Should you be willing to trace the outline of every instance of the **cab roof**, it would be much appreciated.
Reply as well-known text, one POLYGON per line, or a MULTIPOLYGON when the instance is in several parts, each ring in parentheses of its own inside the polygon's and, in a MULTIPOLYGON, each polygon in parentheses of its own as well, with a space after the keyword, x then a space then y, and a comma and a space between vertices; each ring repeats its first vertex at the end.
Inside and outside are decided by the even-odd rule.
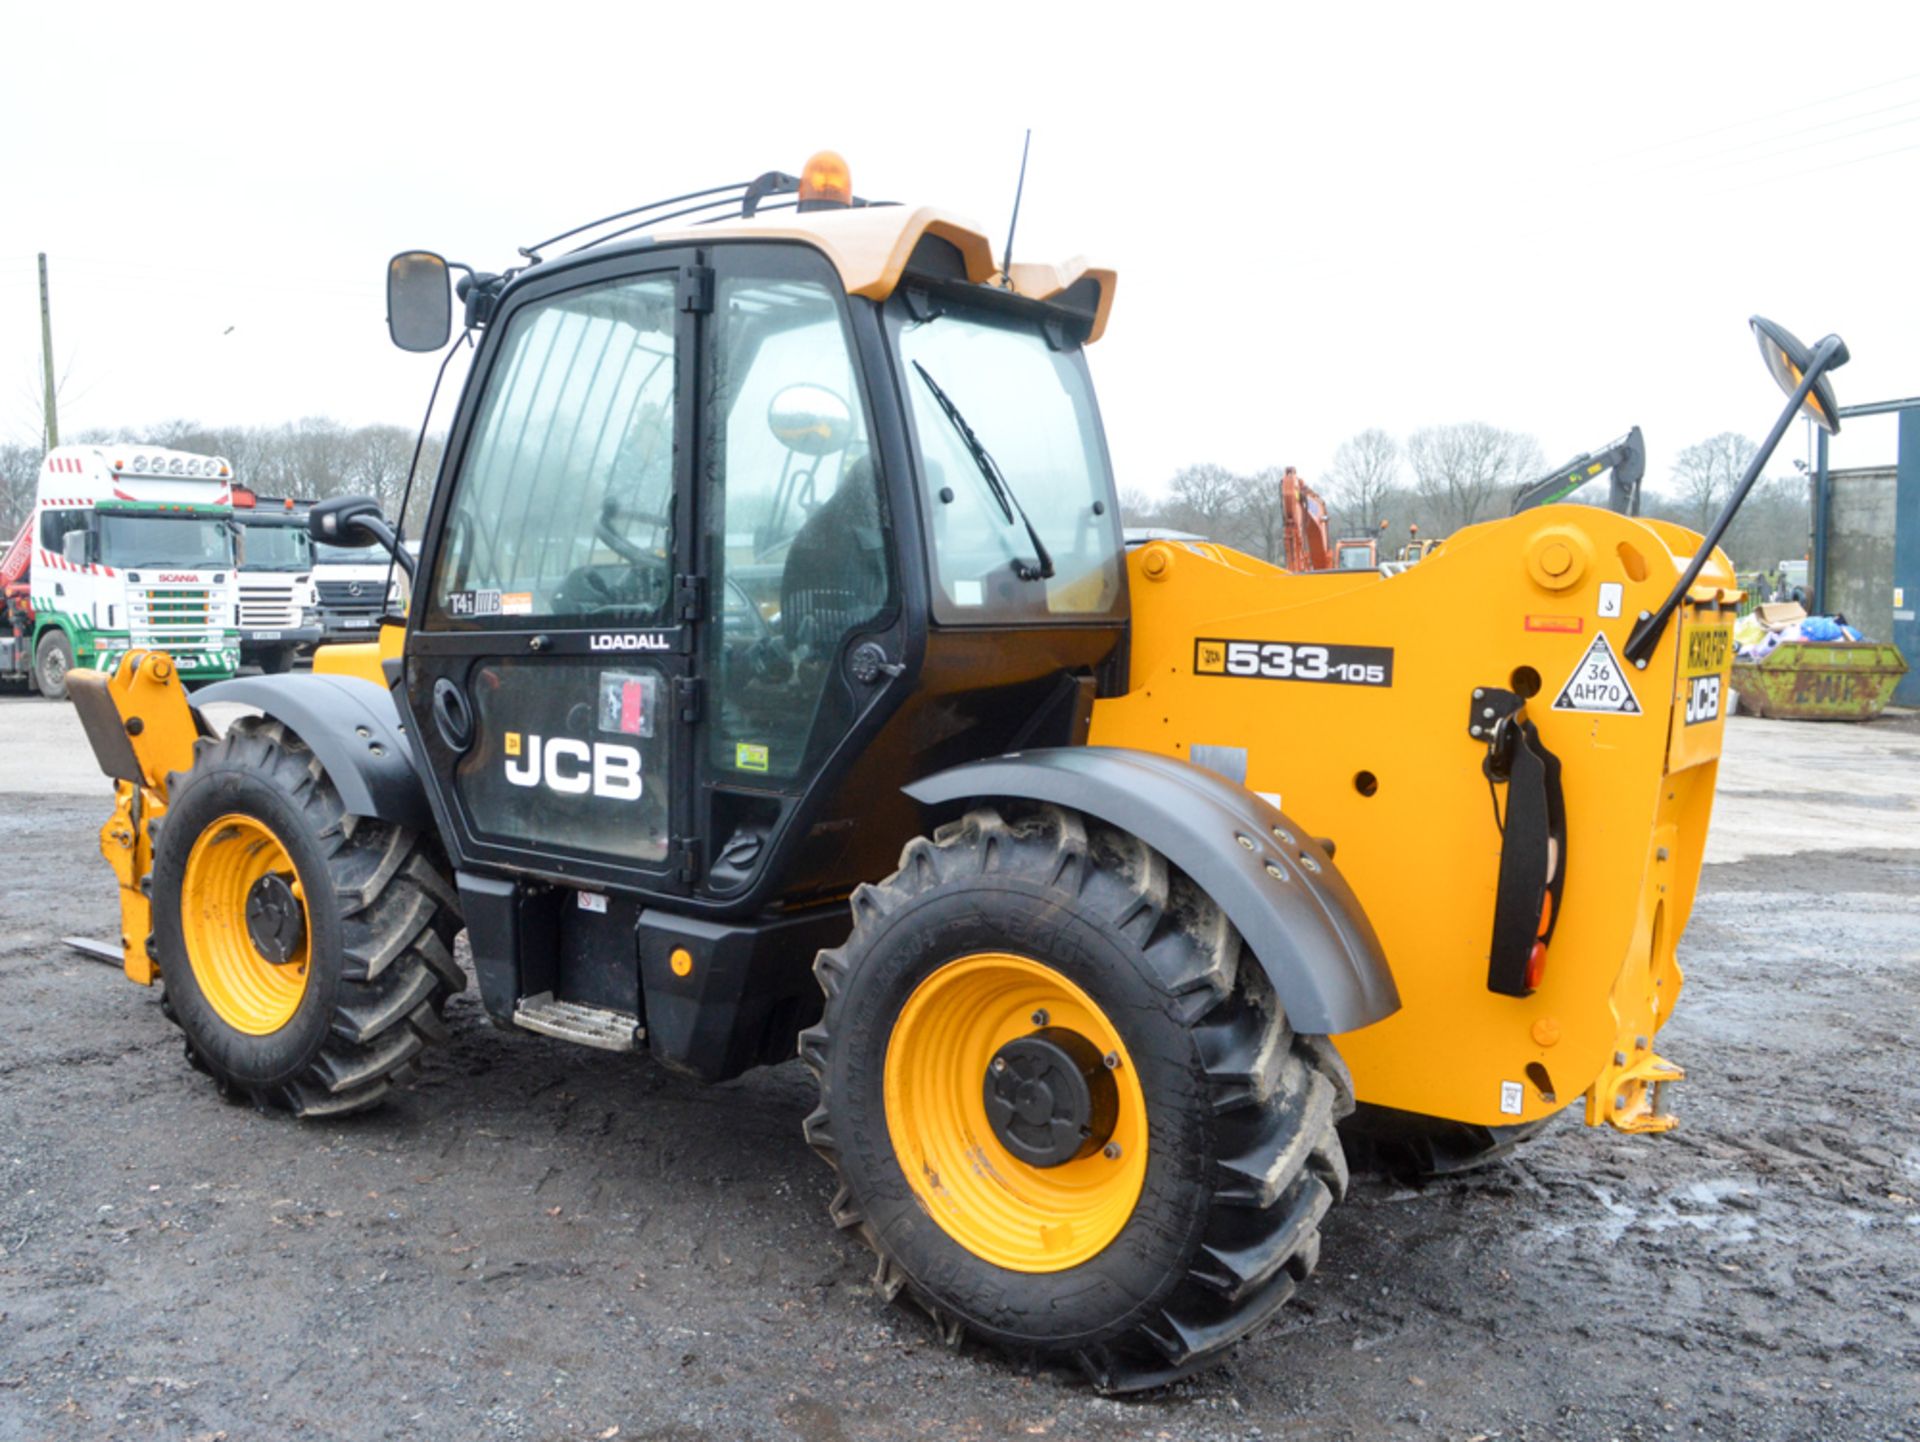
MULTIPOLYGON (((650 231, 649 242, 698 244, 735 239, 796 241, 820 251, 838 272, 847 293, 883 302, 897 288, 917 248, 929 236, 949 243, 959 254, 968 283, 1000 287, 1004 284, 988 236, 975 224, 936 208, 872 204, 803 212, 790 209, 690 226, 650 231)), ((1005 288, 1033 300, 1066 305, 1087 316, 1089 345, 1103 335, 1116 287, 1116 273, 1077 257, 1059 264, 1015 262, 1005 288)))

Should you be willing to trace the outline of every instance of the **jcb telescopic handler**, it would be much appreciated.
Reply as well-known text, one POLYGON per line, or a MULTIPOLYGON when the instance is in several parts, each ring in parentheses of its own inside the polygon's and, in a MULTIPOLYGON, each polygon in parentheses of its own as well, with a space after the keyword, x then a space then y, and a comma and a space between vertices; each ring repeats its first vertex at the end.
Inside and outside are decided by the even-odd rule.
MULTIPOLYGON (((1073 1361, 1107 1390, 1146 1388, 1200 1368, 1271 1315, 1316 1265, 1321 1219, 1348 1185, 1339 1121, 1352 1111, 1438 1158, 1492 1149, 1583 1097, 1587 1123, 1659 1132, 1677 1069, 1653 1050, 1682 986, 1674 952, 1693 901, 1721 742, 1736 586, 1713 535, 1583 507, 1552 507, 1461 531, 1417 569, 1296 574, 1206 542, 1125 546, 1085 352, 1107 329, 1116 278, 1086 263, 997 265, 983 231, 939 210, 863 203, 831 155, 806 170, 671 200, 529 248, 513 270, 460 279, 474 355, 425 528, 409 608, 368 645, 322 649, 313 675, 233 680, 184 698, 174 663, 155 650, 70 683, 118 802, 101 842, 121 881, 125 971, 163 992, 190 1059, 225 1091, 315 1117, 373 1104, 439 1038, 464 927, 482 1005, 498 1024, 653 1058, 709 1081, 800 1055, 820 1084, 805 1136, 840 1177, 831 1216, 877 1253, 879 1289, 915 1298, 950 1340, 969 1333, 1023 1358, 1073 1361)), ((394 339, 423 352, 450 338, 449 265, 409 251, 389 269, 394 339)), ((1831 427, 1837 337, 1813 349, 1756 320, 1762 351, 1792 398, 1747 483, 1799 409, 1831 427)), ((403 549, 370 500, 315 506, 317 540, 403 549)))

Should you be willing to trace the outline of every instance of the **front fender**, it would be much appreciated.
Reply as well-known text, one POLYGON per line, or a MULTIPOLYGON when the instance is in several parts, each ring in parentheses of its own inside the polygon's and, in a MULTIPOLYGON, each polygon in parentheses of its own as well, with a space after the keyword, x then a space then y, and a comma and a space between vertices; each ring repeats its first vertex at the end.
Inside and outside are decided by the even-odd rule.
POLYGON ((1267 975, 1294 1030, 1313 1035, 1348 1032, 1380 1020, 1399 1009, 1399 994, 1375 933, 1352 890, 1316 842, 1271 804, 1220 775, 1169 757, 1128 749, 1080 746, 1017 753, 954 767, 904 787, 906 794, 927 806, 1000 798, 1033 800, 1066 807, 1122 829, 1156 849, 1220 904, 1267 975))
POLYGON ((415 769, 412 746, 402 727, 390 694, 351 677, 323 675, 285 675, 241 678, 197 689, 192 699, 196 711, 218 704, 238 705, 281 722, 318 756, 350 814, 375 818, 419 832, 435 830, 424 783, 415 769))

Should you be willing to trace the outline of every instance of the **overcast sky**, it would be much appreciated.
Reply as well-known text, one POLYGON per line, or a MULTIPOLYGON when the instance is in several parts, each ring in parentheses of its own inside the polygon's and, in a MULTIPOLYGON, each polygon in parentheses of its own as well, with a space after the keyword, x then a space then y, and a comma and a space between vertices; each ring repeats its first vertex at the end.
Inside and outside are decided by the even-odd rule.
MULTIPOLYGON (((602 212, 842 150, 864 195, 943 206, 1004 235, 1024 126, 1035 130, 1017 257, 1089 256, 1121 275, 1112 325, 1092 357, 1121 484, 1153 491, 1187 461, 1324 470, 1340 440, 1361 429, 1477 419, 1535 434, 1554 461, 1642 424, 1657 484, 1682 446, 1727 428, 1761 435, 1778 401, 1744 322, 1758 310, 1810 340, 1838 329, 1855 359, 1836 379, 1842 403, 1920 394, 1920 5, 1208 6, 841 7, 787 4, 311 7, 75 4, 9 8, 0 120, 0 440, 33 441, 40 431, 35 251, 49 252, 63 427, 139 428, 171 417, 254 424, 310 415, 417 425, 435 362, 393 350, 385 337, 381 270, 393 250, 425 246, 486 269, 510 263, 514 246, 602 212)), ((1882 421, 1851 427, 1836 457, 1843 465, 1892 460, 1892 428, 1882 421)))

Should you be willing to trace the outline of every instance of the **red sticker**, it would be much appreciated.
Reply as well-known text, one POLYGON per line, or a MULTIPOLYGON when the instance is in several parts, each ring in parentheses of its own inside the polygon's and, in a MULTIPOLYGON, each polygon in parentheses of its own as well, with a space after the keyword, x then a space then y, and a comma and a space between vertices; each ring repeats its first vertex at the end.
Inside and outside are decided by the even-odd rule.
POLYGON ((1526 615, 1525 620, 1525 629, 1529 631, 1571 634, 1579 634, 1583 631, 1584 619, 1578 616, 1548 615, 1526 615))
POLYGON ((638 735, 642 732, 643 710, 643 694, 641 682, 636 679, 625 680, 622 688, 620 730, 623 734, 638 735))

